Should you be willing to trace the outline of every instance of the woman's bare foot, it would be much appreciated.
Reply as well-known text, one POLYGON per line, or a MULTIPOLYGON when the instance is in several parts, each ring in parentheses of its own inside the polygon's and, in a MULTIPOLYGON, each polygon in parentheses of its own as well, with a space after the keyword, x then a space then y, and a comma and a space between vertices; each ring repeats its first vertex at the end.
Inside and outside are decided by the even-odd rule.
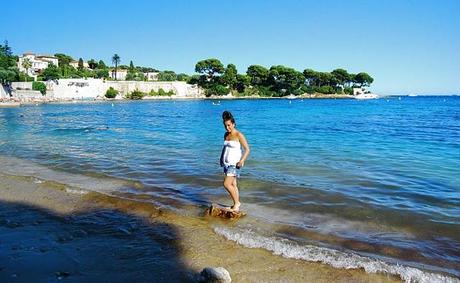
POLYGON ((239 212, 239 211, 241 204, 240 202, 236 203, 231 207, 231 210, 235 212, 239 212))

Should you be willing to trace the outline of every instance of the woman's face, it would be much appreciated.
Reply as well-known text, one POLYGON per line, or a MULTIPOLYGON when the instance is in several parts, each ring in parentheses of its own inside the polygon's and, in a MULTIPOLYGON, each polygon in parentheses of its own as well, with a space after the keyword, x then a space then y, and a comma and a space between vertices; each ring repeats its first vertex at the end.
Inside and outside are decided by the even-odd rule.
POLYGON ((235 127, 235 126, 234 122, 233 124, 231 120, 226 120, 228 121, 224 121, 224 126, 227 132, 230 132, 228 133, 232 132, 235 127))

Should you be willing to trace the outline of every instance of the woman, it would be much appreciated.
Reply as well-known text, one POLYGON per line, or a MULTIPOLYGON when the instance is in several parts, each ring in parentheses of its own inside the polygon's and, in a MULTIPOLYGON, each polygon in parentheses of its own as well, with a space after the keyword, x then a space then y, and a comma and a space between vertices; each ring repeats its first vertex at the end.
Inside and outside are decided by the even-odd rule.
POLYGON ((226 130, 224 137, 224 144, 221 155, 220 162, 221 167, 224 167, 224 182, 223 184, 225 188, 229 193, 233 201, 233 205, 229 208, 235 212, 239 212, 241 204, 239 198, 239 193, 237 185, 237 177, 239 177, 239 170, 243 167, 250 152, 250 148, 244 135, 236 129, 235 121, 232 114, 228 111, 224 111, 222 115, 224 126, 226 130), (244 149, 244 153, 242 152, 242 148, 244 149))

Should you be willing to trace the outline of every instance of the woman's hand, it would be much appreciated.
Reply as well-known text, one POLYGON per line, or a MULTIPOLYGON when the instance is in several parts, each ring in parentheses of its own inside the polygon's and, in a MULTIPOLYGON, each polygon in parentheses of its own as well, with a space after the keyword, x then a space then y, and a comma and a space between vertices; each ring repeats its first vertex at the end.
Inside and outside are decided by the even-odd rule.
POLYGON ((236 163, 236 168, 239 169, 243 167, 244 165, 244 161, 238 161, 240 162, 236 163))

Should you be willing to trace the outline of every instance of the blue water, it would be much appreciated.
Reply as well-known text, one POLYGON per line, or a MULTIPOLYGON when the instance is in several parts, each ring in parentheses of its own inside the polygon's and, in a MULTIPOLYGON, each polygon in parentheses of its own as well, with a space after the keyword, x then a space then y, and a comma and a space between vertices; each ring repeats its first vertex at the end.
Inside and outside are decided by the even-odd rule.
POLYGON ((30 160, 57 170, 129 180, 142 184, 124 191, 134 197, 137 193, 150 196, 157 203, 176 207, 199 206, 217 200, 230 202, 221 185, 222 178, 219 160, 224 131, 221 119, 221 112, 228 109, 235 115, 238 129, 244 133, 251 147, 251 155, 243 169, 240 184, 242 202, 249 215, 276 228, 276 236, 292 240, 403 261, 409 264, 458 275, 460 266, 460 97, 395 97, 375 100, 222 100, 219 105, 214 101, 147 101, 108 103, 52 104, 0 109, 0 154, 30 160))

